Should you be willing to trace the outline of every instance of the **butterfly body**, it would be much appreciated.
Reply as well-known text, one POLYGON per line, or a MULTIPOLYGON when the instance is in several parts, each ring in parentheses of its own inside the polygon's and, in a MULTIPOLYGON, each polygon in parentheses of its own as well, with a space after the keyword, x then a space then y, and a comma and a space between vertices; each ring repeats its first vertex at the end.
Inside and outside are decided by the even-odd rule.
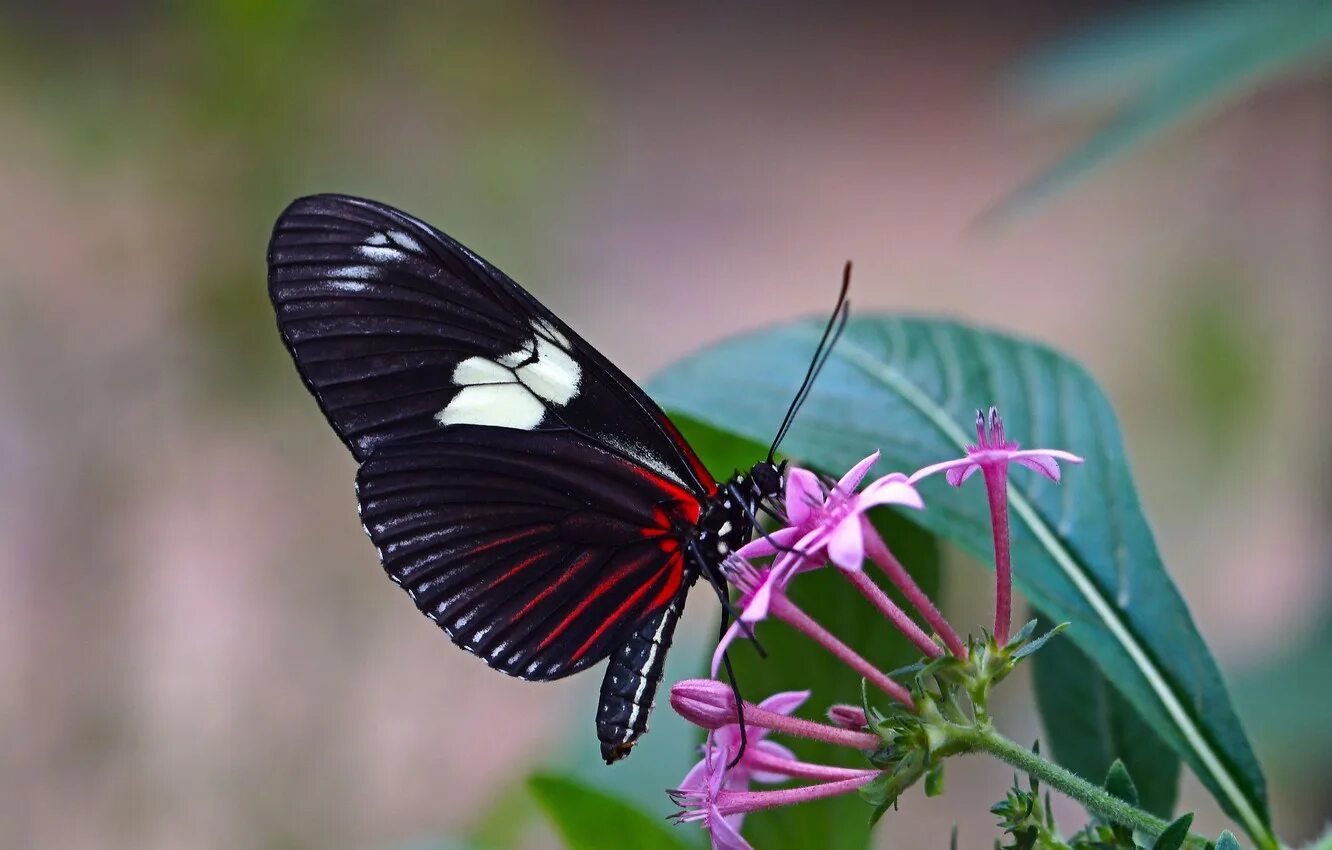
POLYGON ((356 484, 362 522, 388 574, 459 646, 505 673, 531 680, 559 679, 609 657, 596 723, 606 762, 622 758, 643 733, 687 592, 700 576, 722 588, 721 564, 753 533, 755 511, 780 491, 781 471, 768 460, 722 484, 716 482, 670 420, 628 377, 511 279, 439 231, 393 207, 347 196, 323 195, 296 200, 278 219, 269 250, 269 287, 282 339, 330 424, 360 464, 356 484))

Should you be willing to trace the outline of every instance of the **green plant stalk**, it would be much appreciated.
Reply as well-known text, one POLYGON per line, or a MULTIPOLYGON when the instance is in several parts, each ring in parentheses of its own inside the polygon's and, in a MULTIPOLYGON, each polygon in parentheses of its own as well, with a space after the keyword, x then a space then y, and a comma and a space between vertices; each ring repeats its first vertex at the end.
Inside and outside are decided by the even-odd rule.
MULTIPOLYGON (((1157 837, 1169 826, 1169 822, 1144 811, 1109 793, 1102 787, 1095 785, 1018 744, 988 725, 977 725, 957 734, 971 751, 987 752, 1083 804, 1089 811, 1110 821, 1157 837)), ((1190 836, 1184 846, 1202 848, 1209 846, 1208 839, 1198 836, 1190 836)))

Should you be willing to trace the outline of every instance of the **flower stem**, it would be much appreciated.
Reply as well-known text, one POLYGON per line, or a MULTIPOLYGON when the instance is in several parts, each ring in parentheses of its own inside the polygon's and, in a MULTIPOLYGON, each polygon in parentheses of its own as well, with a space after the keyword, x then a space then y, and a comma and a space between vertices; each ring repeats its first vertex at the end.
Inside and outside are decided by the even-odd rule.
POLYGON ((996 582, 996 601, 994 627, 995 640, 1001 647, 1009 641, 1011 615, 1011 591, 1012 585, 1010 551, 1011 547, 1008 516, 1007 479, 1007 463, 983 466, 982 470, 986 486, 991 517, 995 558, 996 582))
POLYGON ((864 770, 857 776, 836 781, 769 791, 742 791, 724 790, 718 795, 717 806, 722 815, 738 814, 836 796, 853 792, 880 774, 875 770, 864 770))
POLYGON ((916 707, 909 691, 901 684, 893 680, 827 630, 782 594, 774 596, 770 604, 770 610, 774 616, 792 626, 812 639, 877 687, 913 711, 916 707))
POLYGON ((877 533, 865 535, 866 553, 880 567, 890 580, 943 640, 955 657, 962 659, 967 658, 967 651, 959 636, 934 603, 915 581, 877 533))
POLYGON ((924 654, 932 658, 936 658, 943 654, 943 650, 893 602, 879 586, 862 570, 852 571, 841 572, 861 594, 867 598, 889 621, 896 628, 924 654))
POLYGON ((879 745, 880 739, 872 733, 845 729, 767 710, 746 701, 744 705, 744 716, 747 723, 787 734, 863 750, 872 749, 879 745))
MULTIPOLYGON (((1169 826, 1168 822, 1134 806, 1020 745, 988 726, 979 726, 965 734, 972 749, 987 752, 1078 801, 1091 812, 1105 819, 1155 836, 1159 835, 1169 826)), ((1191 835, 1184 846, 1201 848, 1207 846, 1207 839, 1191 835)))
POLYGON ((745 764, 751 771, 757 770, 789 777, 822 780, 837 780, 864 777, 865 769, 848 768, 812 763, 780 757, 767 752, 760 747, 752 747, 746 753, 743 760, 745 764))

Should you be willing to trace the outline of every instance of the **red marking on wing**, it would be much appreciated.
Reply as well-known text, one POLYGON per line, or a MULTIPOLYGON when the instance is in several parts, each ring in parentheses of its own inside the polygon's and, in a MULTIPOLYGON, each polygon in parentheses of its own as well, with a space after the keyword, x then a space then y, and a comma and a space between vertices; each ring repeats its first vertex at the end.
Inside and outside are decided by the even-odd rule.
POLYGON ((675 425, 668 417, 662 415, 659 421, 675 444, 680 453, 688 462, 694 474, 704 487, 709 496, 714 495, 718 488, 716 482, 675 425))
POLYGON ((514 621, 519 620, 532 609, 562 585, 568 581, 592 559, 594 553, 588 552, 576 559, 562 575, 538 594, 513 616, 514 621))
POLYGON ((680 588, 683 580, 683 558, 677 547, 667 565, 671 572, 667 581, 659 592, 649 603, 647 607, 649 611, 653 611, 669 602, 680 588))
POLYGON ((487 591, 491 590, 514 575, 529 567, 549 554, 548 550, 542 549, 515 564, 500 576, 488 584, 486 588, 487 591))
MULTIPOLYGON (((538 649, 544 649, 552 642, 587 608, 619 582, 642 566, 645 561, 655 557, 655 553, 649 552, 643 556, 624 564, 609 575, 603 578, 579 603, 539 644, 538 649)), ((630 599, 637 599, 650 584, 651 580, 644 583, 643 587, 631 594, 630 599)), ((652 580, 656 579, 655 573, 652 580)))
MULTIPOLYGON (((657 581, 663 571, 669 568, 671 564, 667 564, 654 573, 651 578, 632 594, 608 617, 597 628, 574 653, 571 657, 571 662, 577 662, 591 647, 603 633, 622 618, 627 612, 657 581)), ((678 587, 680 580, 678 571, 674 577, 674 585, 678 587)), ((671 585, 672 581, 668 578, 667 585, 671 585)))
POLYGON ((473 547, 467 550, 469 555, 474 555, 542 532, 551 530, 553 526, 547 524, 543 525, 532 526, 473 547))
MULTIPOLYGON (((682 511, 689 523, 696 523, 701 512, 701 504, 696 495, 673 481, 647 468, 636 465, 629 465, 633 472, 656 488, 664 492, 682 511)), ((661 526, 670 530, 671 526, 668 520, 661 526)), ((713 481, 710 485, 715 493, 716 485, 713 481)), ((654 519, 658 512, 654 511, 654 519)))

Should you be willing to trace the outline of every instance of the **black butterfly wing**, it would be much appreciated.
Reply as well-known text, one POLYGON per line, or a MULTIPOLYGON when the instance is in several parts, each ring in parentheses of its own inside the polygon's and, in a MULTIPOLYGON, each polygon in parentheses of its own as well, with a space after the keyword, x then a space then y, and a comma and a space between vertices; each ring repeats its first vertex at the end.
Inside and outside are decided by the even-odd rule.
POLYGON ((638 624, 676 604, 698 573, 683 554, 677 529, 698 521, 699 503, 691 493, 669 479, 567 430, 524 431, 484 426, 458 426, 440 430, 425 438, 382 445, 364 463, 357 478, 362 520, 393 580, 408 590, 418 607, 443 627, 456 644, 507 673, 529 679, 555 679, 594 664, 625 642, 638 624))
POLYGON ((716 485, 663 412, 623 373, 508 277, 439 231, 405 213, 377 202, 336 195, 319 195, 296 200, 277 220, 268 254, 270 291, 282 336, 308 386, 339 436, 359 460, 367 460, 377 448, 435 434, 456 424, 485 425, 529 431, 569 428, 606 450, 643 465, 700 495, 713 492, 716 485))

